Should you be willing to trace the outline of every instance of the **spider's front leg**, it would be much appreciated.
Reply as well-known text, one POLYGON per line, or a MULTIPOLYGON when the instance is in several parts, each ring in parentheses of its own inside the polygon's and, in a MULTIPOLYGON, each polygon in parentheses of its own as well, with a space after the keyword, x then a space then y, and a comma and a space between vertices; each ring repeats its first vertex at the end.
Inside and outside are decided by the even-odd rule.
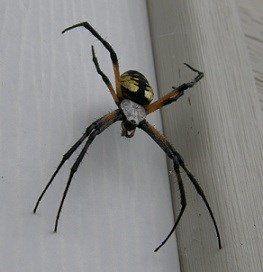
POLYGON ((218 241, 218 245, 220 250, 222 247, 221 243, 221 239, 218 227, 211 208, 209 204, 201 187, 191 172, 187 169, 181 156, 172 146, 165 138, 161 133, 152 126, 145 120, 143 120, 138 127, 143 130, 162 148, 169 158, 173 160, 174 168, 176 174, 180 192, 181 198, 181 209, 179 214, 172 229, 164 240, 155 250, 155 252, 159 250, 167 241, 170 237, 176 228, 182 216, 186 206, 186 201, 183 183, 182 180, 179 169, 180 165, 183 168, 196 190, 203 200, 207 208, 215 228, 218 241))
POLYGON ((39 204, 47 190, 50 186, 62 166, 71 156, 76 150, 83 142, 87 137, 88 139, 85 145, 77 159, 71 169, 68 181, 62 197, 57 215, 56 220, 54 231, 57 231, 58 222, 59 218, 63 205, 65 199, 70 185, 73 177, 78 168, 80 163, 85 155, 88 148, 95 138, 98 135, 102 132, 112 124, 119 120, 121 120, 123 116, 119 109, 107 114, 93 123, 88 127, 83 135, 70 149, 67 153, 65 153, 59 165, 49 181, 39 197, 33 211, 36 213, 39 204))
POLYGON ((185 210, 186 206, 186 199, 184 187, 182 179, 180 172, 180 165, 176 156, 171 154, 171 157, 170 157, 173 161, 174 168, 177 179, 178 184, 180 193, 180 197, 181 197, 180 201, 181 205, 181 209, 178 215, 173 227, 169 233, 163 241, 154 251, 155 252, 156 252, 167 242, 170 237, 174 232, 185 210))
POLYGON ((59 171, 60 169, 64 164, 71 156, 83 142, 97 126, 101 123, 102 119, 102 117, 94 122, 88 127, 83 135, 68 151, 64 154, 62 159, 60 163, 42 192, 39 197, 34 208, 33 212, 36 213, 38 207, 43 197, 48 189, 52 183, 55 177, 59 171))

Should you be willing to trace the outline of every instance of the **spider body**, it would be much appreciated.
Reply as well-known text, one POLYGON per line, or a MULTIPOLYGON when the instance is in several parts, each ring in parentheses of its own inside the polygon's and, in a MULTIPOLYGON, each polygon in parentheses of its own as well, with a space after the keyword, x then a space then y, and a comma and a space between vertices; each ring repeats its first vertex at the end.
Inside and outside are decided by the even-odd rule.
POLYGON ((176 228, 186 208, 186 196, 180 170, 182 168, 203 200, 212 220, 217 235, 219 248, 221 248, 221 240, 218 228, 213 213, 201 187, 193 175, 186 166, 181 156, 167 140, 162 134, 146 121, 147 115, 159 109, 176 101, 183 95, 185 90, 191 88, 199 81, 203 78, 203 73, 185 63, 191 70, 197 73, 196 77, 192 81, 183 84, 177 87, 172 87, 172 90, 151 104, 153 97, 153 90, 145 76, 135 70, 130 70, 120 75, 117 55, 110 44, 102 38, 94 28, 87 22, 83 22, 67 28, 61 33, 63 33, 77 27, 83 27, 90 31, 103 45, 108 50, 112 62, 115 79, 115 89, 108 78, 100 68, 93 46, 92 51, 93 61, 98 74, 99 74, 106 85, 118 109, 109 113, 98 119, 89 126, 81 137, 64 155, 60 163, 49 181, 40 195, 34 208, 34 213, 36 212, 40 202, 53 181, 55 177, 63 165, 84 141, 84 146, 73 165, 64 191, 62 197, 57 214, 54 231, 56 232, 61 211, 73 177, 93 140, 107 128, 117 121, 121 121, 122 131, 122 136, 129 138, 133 136, 137 127, 141 129, 152 138, 173 162, 174 169, 177 179, 181 200, 181 209, 170 232, 159 246, 154 250, 157 251, 165 244, 176 228))
POLYGON ((138 71, 130 70, 121 75, 120 79, 121 89, 122 98, 131 100, 143 106, 144 106, 150 103, 153 99, 154 94, 153 90, 145 76, 138 71))
POLYGON ((122 112, 125 117, 125 119, 122 123, 122 131, 121 135, 130 138, 134 136, 135 130, 139 123, 143 121, 146 117, 146 113, 145 108, 141 105, 133 101, 128 99, 124 99, 120 104, 120 108, 122 112))
POLYGON ((129 138, 133 137, 136 129, 140 122, 146 118, 146 112, 144 106, 149 104, 153 99, 154 94, 153 90, 145 76, 139 72, 134 70, 129 70, 120 76, 121 93, 120 104, 120 108, 126 119, 121 123, 122 131, 121 135, 129 138))

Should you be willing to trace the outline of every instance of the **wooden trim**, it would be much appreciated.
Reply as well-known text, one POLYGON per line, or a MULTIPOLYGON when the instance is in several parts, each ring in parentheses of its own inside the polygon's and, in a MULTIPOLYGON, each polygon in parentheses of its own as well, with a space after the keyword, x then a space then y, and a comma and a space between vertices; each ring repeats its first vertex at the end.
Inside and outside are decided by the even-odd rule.
MULTIPOLYGON (((163 119, 165 134, 184 158, 186 163, 199 180, 211 205, 218 223, 222 238, 223 249, 219 251, 217 245, 217 241, 211 221, 201 199, 190 185, 186 183, 187 208, 177 232, 182 271, 221 271, 262 271, 263 247, 263 216, 262 135, 262 129, 258 99, 247 50, 237 8, 234 0, 222 1, 212 0, 190 1, 168 1, 164 4, 157 0, 149 0, 148 5, 158 84, 160 95, 164 94, 169 87, 185 81, 190 76, 183 66, 184 61, 203 71, 206 78, 191 90, 176 105, 171 105, 163 109, 163 119)), ((175 195, 175 211, 179 211, 178 200, 175 195)), ((175 193, 178 189, 176 182, 172 177, 175 193)))

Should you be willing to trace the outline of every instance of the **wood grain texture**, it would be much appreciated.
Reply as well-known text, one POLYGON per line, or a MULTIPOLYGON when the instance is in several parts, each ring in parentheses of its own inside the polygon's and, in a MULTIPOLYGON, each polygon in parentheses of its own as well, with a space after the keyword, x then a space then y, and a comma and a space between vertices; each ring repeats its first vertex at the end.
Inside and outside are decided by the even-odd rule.
MULTIPOLYGON (((120 136, 121 132, 120 124, 113 125, 95 139, 73 180, 61 214, 57 234, 53 233, 55 218, 70 169, 80 150, 64 165, 45 196, 36 215, 32 213, 36 200, 62 158, 63 154, 81 137, 88 125, 100 117, 116 108, 111 95, 92 64, 91 45, 93 44, 102 69, 113 81, 113 71, 109 54, 93 36, 84 28, 61 34, 63 29, 76 23, 87 20, 112 44, 118 55, 122 72, 131 69, 142 71, 156 90, 154 68, 145 2, 140 0, 131 1, 115 0, 111 1, 97 0, 54 1, 28 0, 0 0, 0 48, 1 52, 0 71, 1 92, 0 107, 0 145, 0 270, 11 272, 84 272, 149 271, 154 272, 165 271, 173 272, 179 270, 179 264, 175 236, 171 239, 165 248, 157 254, 153 252, 173 225, 173 215, 170 189, 165 156, 158 146, 142 131, 136 131, 134 138, 128 140, 120 136)), ((149 117, 149 121, 161 129, 160 113, 156 113, 149 117)))
MULTIPOLYGON (((185 177, 188 205, 177 233, 180 253, 181 267, 183 272, 226 271, 252 271, 261 272, 263 268, 263 183, 262 166, 263 160, 262 143, 262 125, 258 96, 238 11, 235 1, 231 0, 225 1, 208 0, 192 1, 168 1, 164 3, 157 0, 149 0, 148 5, 157 76, 160 95, 166 93, 171 86, 178 85, 192 78, 193 74, 181 64, 187 62, 205 73, 205 78, 195 88, 190 90, 176 105, 169 106, 162 111, 165 134, 185 159, 186 163, 200 182, 212 207, 222 235, 223 249, 219 251, 213 226, 202 201, 185 177)), ((176 181, 172 179, 175 187, 175 211, 179 211, 176 181)))
POLYGON ((260 0, 254 0, 250 1, 244 0, 236 0, 241 20, 242 25, 242 29, 245 35, 245 39, 252 67, 254 77, 258 93, 260 103, 261 111, 261 115, 263 118, 263 2, 260 0))

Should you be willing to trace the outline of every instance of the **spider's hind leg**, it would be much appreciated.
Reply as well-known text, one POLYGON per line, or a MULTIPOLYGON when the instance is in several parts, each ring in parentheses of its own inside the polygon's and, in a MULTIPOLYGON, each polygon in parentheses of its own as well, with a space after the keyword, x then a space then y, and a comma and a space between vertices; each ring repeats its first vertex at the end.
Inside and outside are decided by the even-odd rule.
POLYGON ((121 98, 121 89, 120 78, 119 65, 117 55, 116 53, 110 44, 104 39, 101 36, 88 22, 82 22, 69 27, 62 31, 62 34, 72 29, 79 27, 83 27, 90 31, 93 36, 94 36, 100 41, 110 54, 110 56, 113 66, 114 74, 115 78, 116 92, 118 98, 121 98))
POLYGON ((111 83, 109 79, 105 74, 100 68, 97 57, 96 57, 94 48, 95 47, 91 46, 92 50, 92 59, 96 68, 97 73, 102 77, 102 79, 106 85, 110 92, 116 104, 119 105, 119 100, 111 83))

